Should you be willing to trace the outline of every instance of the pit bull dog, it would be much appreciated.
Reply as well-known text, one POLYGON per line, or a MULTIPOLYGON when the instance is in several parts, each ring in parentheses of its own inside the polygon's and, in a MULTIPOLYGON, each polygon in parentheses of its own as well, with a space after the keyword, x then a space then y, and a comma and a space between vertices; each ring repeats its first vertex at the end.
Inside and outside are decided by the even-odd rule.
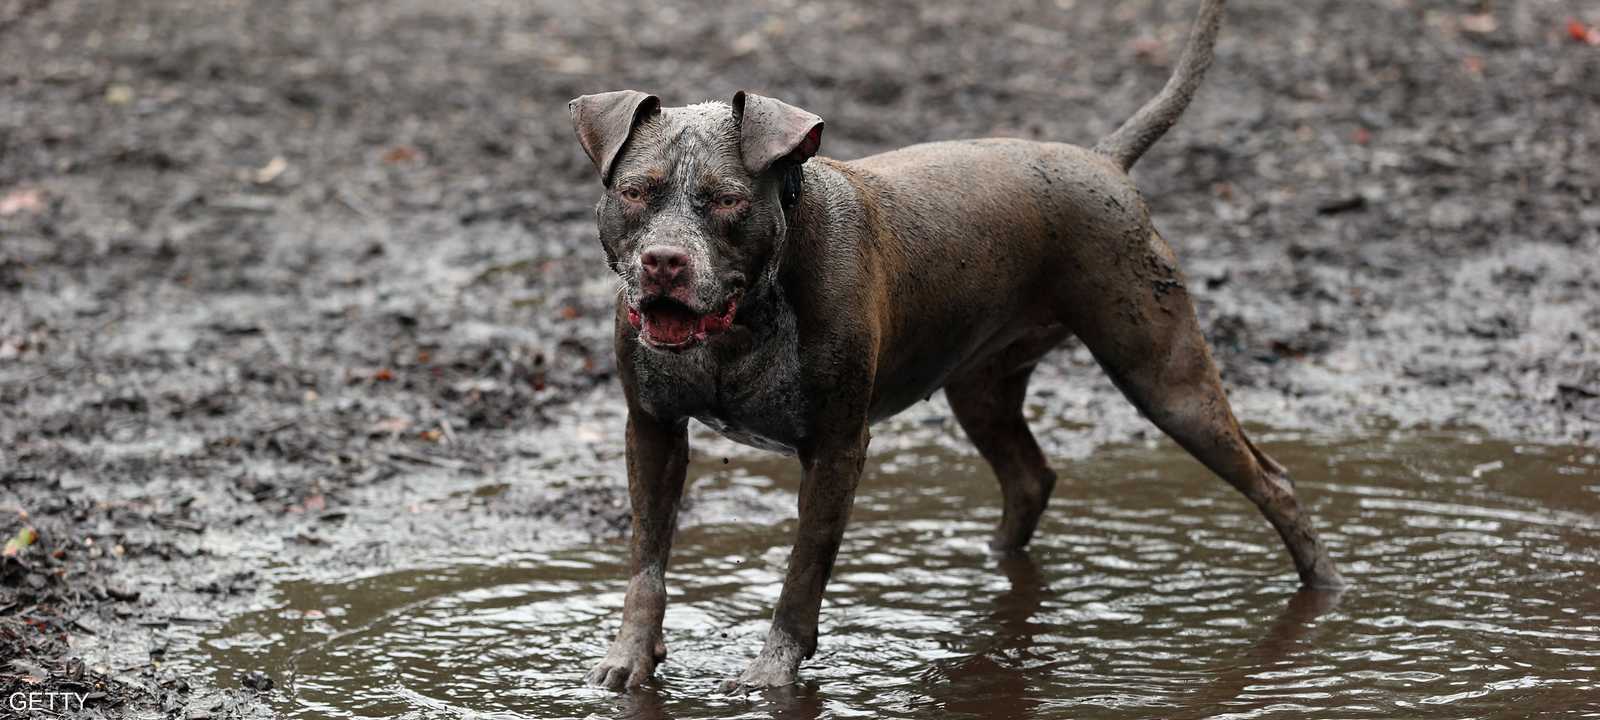
POLYGON ((632 511, 631 570, 620 632, 587 682, 617 690, 643 683, 664 658, 665 573, 688 459, 686 424, 691 417, 736 441, 798 456, 802 469, 798 530, 773 619, 761 652, 725 690, 787 685, 816 649, 818 614, 867 453, 870 426, 943 388, 957 420, 998 477, 1004 509, 991 546, 1012 553, 1029 542, 1056 479, 1024 420, 1023 401, 1031 371, 1045 353, 1075 335, 1141 414, 1251 501, 1279 533, 1305 586, 1338 587, 1344 583, 1299 502, 1284 468, 1252 444, 1234 417, 1197 322, 1184 276, 1126 171, 1180 117, 1211 61, 1224 0, 1205 0, 1173 76, 1161 92, 1091 150, 1060 143, 997 139, 922 144, 850 162, 817 157, 824 125, 819 116, 768 97, 740 91, 730 102, 663 108, 655 96, 629 90, 578 97, 569 106, 577 136, 606 189, 595 209, 600 239, 608 264, 620 278, 613 339, 628 409, 626 453, 632 511))

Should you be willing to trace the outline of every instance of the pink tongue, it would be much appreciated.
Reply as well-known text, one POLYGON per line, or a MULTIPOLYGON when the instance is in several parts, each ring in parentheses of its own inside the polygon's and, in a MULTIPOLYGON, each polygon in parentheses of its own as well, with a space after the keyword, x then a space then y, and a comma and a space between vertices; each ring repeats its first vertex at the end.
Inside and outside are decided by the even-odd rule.
POLYGON ((693 332, 699 325, 698 318, 689 312, 674 308, 655 311, 645 311, 644 316, 644 329, 655 342, 670 345, 680 344, 689 340, 693 332))

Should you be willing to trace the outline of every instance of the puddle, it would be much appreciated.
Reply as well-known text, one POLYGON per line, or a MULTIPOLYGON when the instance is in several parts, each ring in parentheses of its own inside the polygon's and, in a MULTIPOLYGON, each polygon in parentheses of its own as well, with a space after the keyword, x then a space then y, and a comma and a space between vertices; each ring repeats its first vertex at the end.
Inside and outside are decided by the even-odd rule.
MULTIPOLYGON (((865 479, 823 612, 820 653, 802 667, 802 686, 746 698, 718 696, 716 686, 758 651, 779 586, 794 522, 708 523, 681 530, 673 558, 666 635, 671 654, 651 686, 623 697, 581 686, 582 673, 601 657, 619 621, 624 585, 625 543, 492 559, 331 584, 285 582, 276 609, 235 619, 200 645, 220 684, 231 686, 242 671, 262 668, 278 681, 277 710, 294 718, 617 717, 1248 717, 1305 713, 1354 717, 1479 716, 1507 709, 1600 709, 1600 464, 1595 450, 1482 442, 1431 436, 1330 443, 1267 435, 1265 447, 1293 470, 1353 588, 1339 596, 1299 592, 1279 541, 1249 504, 1169 444, 1123 446, 1068 465, 1028 559, 1000 563, 985 554, 985 541, 998 516, 998 490, 981 460, 940 448, 880 453, 865 479)), ((736 489, 793 495, 798 479, 789 461, 756 457, 726 464, 703 456, 691 470, 696 494, 736 489)), ((418 548, 419 557, 439 557, 447 548, 418 548)))

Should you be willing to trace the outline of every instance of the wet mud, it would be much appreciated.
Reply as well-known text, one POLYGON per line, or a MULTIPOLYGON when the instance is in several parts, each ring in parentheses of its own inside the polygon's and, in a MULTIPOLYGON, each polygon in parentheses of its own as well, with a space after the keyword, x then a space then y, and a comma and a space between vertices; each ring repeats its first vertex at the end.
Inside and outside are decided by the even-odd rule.
MULTIPOLYGON (((572 139, 564 102, 581 93, 635 86, 676 105, 753 89, 813 110, 828 121, 822 154, 846 159, 919 141, 1003 135, 1093 143, 1164 83, 1189 22, 1190 2, 851 3, 511 3, 0 0, 0 541, 31 527, 38 537, 0 565, 0 692, 52 688, 91 696, 84 715, 114 717, 254 717, 293 707, 270 643, 259 668, 216 659, 209 643, 246 618, 286 607, 292 589, 590 547, 605 575, 628 519, 622 486, 620 398, 609 348, 612 289, 592 228, 593 170, 572 139)), ((1600 48, 1582 38, 1600 19, 1591 3, 1318 2, 1232 2, 1210 78, 1181 124, 1143 160, 1136 175, 1180 260, 1238 413, 1257 427, 1358 439, 1425 431, 1557 448, 1581 458, 1600 430, 1600 99, 1600 48)), ((1065 478, 1105 447, 1154 448, 1151 468, 1171 450, 1107 383, 1083 349, 1067 346, 1035 374, 1031 414, 1065 478)), ((889 474, 898 454, 944 447, 973 463, 938 396, 874 439, 876 469, 889 474)), ((691 497, 686 524, 722 527, 729 518, 789 518, 793 499, 769 487, 737 485, 691 497)), ((1583 480, 1539 475, 1552 483, 1523 510, 1595 514, 1583 480)), ((1361 498, 1319 494, 1318 512, 1350 522, 1361 498)), ((1040 557, 1052 585, 1071 581, 1073 559, 1040 557)), ((1245 608, 1257 627, 1284 607, 1276 594, 1245 608)), ((763 462, 705 442, 702 461, 744 463, 763 462)), ((1280 557, 1255 565, 1208 564, 1218 572, 1277 573, 1280 557)), ((1142 566, 1110 576, 1133 584, 1173 580, 1142 566)), ((1499 445, 1507 472, 1533 472, 1509 445, 1499 445)), ((1326 472, 1314 453, 1290 466, 1298 473, 1326 472)), ((696 655, 729 663, 731 644, 696 655)), ((982 597, 952 603, 981 614, 982 597)))

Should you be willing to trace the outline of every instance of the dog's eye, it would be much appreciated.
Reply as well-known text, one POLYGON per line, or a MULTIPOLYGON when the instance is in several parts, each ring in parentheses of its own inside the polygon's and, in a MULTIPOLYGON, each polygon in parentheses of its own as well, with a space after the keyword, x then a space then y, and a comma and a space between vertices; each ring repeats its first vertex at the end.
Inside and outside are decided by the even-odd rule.
POLYGON ((644 199, 644 193, 640 190, 636 188, 627 188, 621 191, 621 196, 627 201, 631 203, 641 203, 644 199))
POLYGON ((739 208, 745 201, 741 196, 730 194, 720 196, 714 200, 714 207, 719 210, 727 211, 739 208))

